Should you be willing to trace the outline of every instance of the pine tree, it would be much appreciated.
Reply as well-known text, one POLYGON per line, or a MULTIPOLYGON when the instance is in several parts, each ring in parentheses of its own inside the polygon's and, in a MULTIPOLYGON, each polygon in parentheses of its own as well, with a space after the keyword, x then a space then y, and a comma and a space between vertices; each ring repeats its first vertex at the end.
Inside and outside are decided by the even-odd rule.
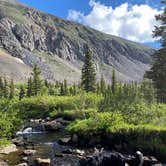
POLYGON ((60 95, 63 96, 65 95, 64 90, 64 85, 65 84, 61 83, 60 90, 60 95))
POLYGON ((13 79, 11 79, 9 89, 10 87, 9 95, 9 99, 15 98, 14 97, 14 89, 15 91, 13 79))
POLYGON ((76 95, 77 91, 76 88, 76 84, 74 82, 73 86, 72 90, 73 88, 73 95, 76 95))
POLYGON ((33 92, 32 90, 33 95, 39 95, 42 88, 42 82, 40 78, 41 71, 40 70, 37 66, 36 63, 33 69, 33 92))
POLYGON ((28 80, 27 91, 27 97, 31 97, 33 95, 32 90, 33 85, 32 78, 31 76, 28 80))
POLYGON ((2 77, 0 77, 0 97, 3 97, 3 91, 4 85, 2 77))
POLYGON ((112 94, 115 95, 116 91, 116 81, 115 70, 113 68, 112 75, 112 85, 111 83, 112 94))
POLYGON ((8 98, 9 94, 9 90, 8 83, 6 79, 7 78, 4 78, 4 82, 3 93, 4 98, 8 98))
POLYGON ((20 89, 19 96, 19 100, 22 100, 25 96, 25 91, 23 86, 21 84, 20 89))
POLYGON ((65 78, 64 83, 64 95, 68 95, 68 89, 67 80, 65 78))
POLYGON ((83 88, 86 92, 95 92, 96 90, 96 75, 95 71, 94 64, 91 51, 90 50, 88 46, 86 46, 86 50, 84 64, 82 70, 82 80, 81 84, 83 88))
POLYGON ((103 75, 102 76, 100 82, 100 90, 102 94, 104 94, 106 89, 106 86, 105 81, 103 75))
MULTIPOLYGON (((161 44, 163 48, 157 51, 156 52, 153 56, 153 62, 150 71, 147 72, 146 75, 147 78, 152 79, 154 86, 157 90, 157 98, 158 102, 161 102, 166 103, 166 32, 165 34, 166 28, 166 8, 165 6, 163 13, 156 16, 156 20, 159 21, 160 21, 161 25, 160 26, 156 26, 154 32, 154 37, 159 38, 160 38, 161 44)), ((161 1, 165 4, 166 4, 166 0, 161 1)))
POLYGON ((101 83, 97 82, 96 87, 96 92, 97 94, 101 94, 101 89, 100 84, 101 83))

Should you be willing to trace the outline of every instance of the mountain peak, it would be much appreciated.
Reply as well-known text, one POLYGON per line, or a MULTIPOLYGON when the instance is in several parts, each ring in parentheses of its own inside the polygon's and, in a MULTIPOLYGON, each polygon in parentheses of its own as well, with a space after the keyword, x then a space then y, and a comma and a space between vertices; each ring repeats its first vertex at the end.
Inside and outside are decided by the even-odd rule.
POLYGON ((49 80, 53 81, 57 80, 62 82, 65 78, 70 82, 76 82, 80 81, 80 73, 84 58, 84 44, 88 43, 93 53, 98 79, 103 75, 108 83, 111 79, 111 76, 113 67, 116 71, 117 78, 122 81, 133 81, 131 80, 139 81, 143 78, 144 72, 148 69, 151 59, 150 55, 154 53, 155 50, 149 47, 114 36, 102 33, 91 28, 72 22, 61 19, 26 6, 15 3, 15 5, 10 5, 10 3, 1 3, 2 2, 17 2, 14 0, 0 0, 0 10, 2 11, 5 7, 5 20, 0 11, 0 47, 4 49, 14 57, 18 57, 27 65, 31 67, 36 63, 42 71, 43 77, 49 80))

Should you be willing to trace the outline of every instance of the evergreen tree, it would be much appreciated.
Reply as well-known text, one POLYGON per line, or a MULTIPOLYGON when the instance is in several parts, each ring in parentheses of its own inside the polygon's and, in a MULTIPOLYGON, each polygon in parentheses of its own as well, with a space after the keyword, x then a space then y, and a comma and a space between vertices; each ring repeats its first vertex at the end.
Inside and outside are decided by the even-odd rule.
POLYGON ((95 92, 96 90, 96 75, 95 71, 94 64, 91 51, 90 50, 88 46, 86 46, 86 50, 84 64, 82 70, 82 80, 81 84, 83 88, 86 92, 95 92))
POLYGON ((0 89, 3 89, 4 86, 2 77, 0 77, 0 89))
POLYGON ((111 83, 112 94, 115 95, 116 91, 116 81, 115 70, 113 68, 112 75, 112 85, 111 83))
POLYGON ((49 88, 47 87, 49 87, 49 83, 46 79, 44 82, 45 87, 49 88))
POLYGON ((28 80, 27 91, 27 97, 31 97, 33 95, 32 90, 33 85, 32 78, 31 76, 28 80))
MULTIPOLYGON (((160 21, 161 25, 160 26, 156 26, 155 29, 154 33, 154 37, 159 38, 160 38, 161 43, 163 47, 159 50, 153 55, 153 61, 151 69, 146 73, 146 77, 147 77, 150 79, 152 79, 154 86, 157 90, 157 98, 158 102, 161 102, 166 103, 166 32, 165 34, 166 28, 166 8, 165 6, 163 13, 156 16, 156 20, 159 21, 160 21)), ((165 4, 166 4, 166 0, 161 1, 165 4)))
POLYGON ((63 85, 64 89, 64 95, 68 95, 68 89, 67 80, 65 78, 64 83, 64 87, 63 85))
POLYGON ((104 94, 106 89, 106 86, 105 81, 103 75, 102 76, 100 82, 100 90, 102 94, 104 94))
POLYGON ((61 83, 60 90, 60 94, 61 96, 65 95, 64 90, 64 85, 65 84, 61 83))
POLYGON ((96 87, 96 93, 99 94, 101 93, 101 90, 100 83, 97 82, 96 87))
POLYGON ((76 88, 76 84, 74 82, 73 86, 72 90, 73 88, 73 95, 76 95, 77 91, 76 88))
POLYGON ((32 90, 33 95, 37 95, 41 93, 40 92, 42 88, 42 82, 40 78, 41 71, 40 70, 37 66, 36 63, 33 69, 33 92, 32 90))
POLYGON ((14 98, 14 89, 15 91, 13 79, 11 79, 10 86, 9 85, 10 90, 9 97, 10 99, 14 98))
POLYGON ((4 82, 3 93, 4 98, 8 98, 9 94, 9 90, 8 83, 6 79, 7 78, 4 78, 4 82))
POLYGON ((4 85, 2 77, 0 77, 0 97, 3 97, 3 91, 4 85))
POLYGON ((20 89, 19 96, 19 100, 23 99, 25 96, 25 91, 23 86, 21 84, 20 89))

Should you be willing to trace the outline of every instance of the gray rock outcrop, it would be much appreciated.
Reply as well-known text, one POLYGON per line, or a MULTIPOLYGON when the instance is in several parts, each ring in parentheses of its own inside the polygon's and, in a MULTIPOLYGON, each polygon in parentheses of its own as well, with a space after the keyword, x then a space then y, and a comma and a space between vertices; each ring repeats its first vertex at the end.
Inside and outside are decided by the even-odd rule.
POLYGON ((10 53, 11 55, 20 58, 27 65, 31 67, 36 64, 41 68, 43 77, 53 81, 57 80, 61 81, 65 78, 70 82, 75 82, 80 80, 80 71, 84 58, 84 44, 88 43, 93 53, 98 79, 103 74, 108 83, 111 79, 111 74, 112 68, 115 68, 118 79, 122 81, 141 80, 145 71, 149 68, 149 64, 151 61, 151 55, 156 51, 152 48, 120 38, 102 33, 93 29, 81 25, 76 23, 70 22, 42 12, 18 3, 13 0, 10 1, 4 0, 0 2, 0 48, 4 49, 10 53))

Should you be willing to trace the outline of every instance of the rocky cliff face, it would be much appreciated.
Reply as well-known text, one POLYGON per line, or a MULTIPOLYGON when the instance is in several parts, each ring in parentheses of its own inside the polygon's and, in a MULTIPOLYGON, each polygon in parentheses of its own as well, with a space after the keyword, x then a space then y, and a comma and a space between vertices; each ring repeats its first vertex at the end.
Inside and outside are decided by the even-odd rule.
POLYGON ((151 59, 150 55, 154 53, 154 49, 113 36, 105 34, 79 24, 67 21, 39 11, 21 4, 17 3, 13 0, 9 1, 4 0, 0 2, 0 47, 9 52, 12 56, 20 58, 26 65, 32 67, 35 63, 41 68, 43 77, 53 81, 56 80, 62 80, 65 78, 70 82, 79 81, 80 77, 80 71, 84 58, 84 44, 87 43, 90 45, 95 60, 95 64, 97 72, 97 76, 99 77, 103 74, 106 80, 110 82, 112 68, 115 68, 118 78, 123 81, 141 80, 144 73, 148 68, 151 59))

